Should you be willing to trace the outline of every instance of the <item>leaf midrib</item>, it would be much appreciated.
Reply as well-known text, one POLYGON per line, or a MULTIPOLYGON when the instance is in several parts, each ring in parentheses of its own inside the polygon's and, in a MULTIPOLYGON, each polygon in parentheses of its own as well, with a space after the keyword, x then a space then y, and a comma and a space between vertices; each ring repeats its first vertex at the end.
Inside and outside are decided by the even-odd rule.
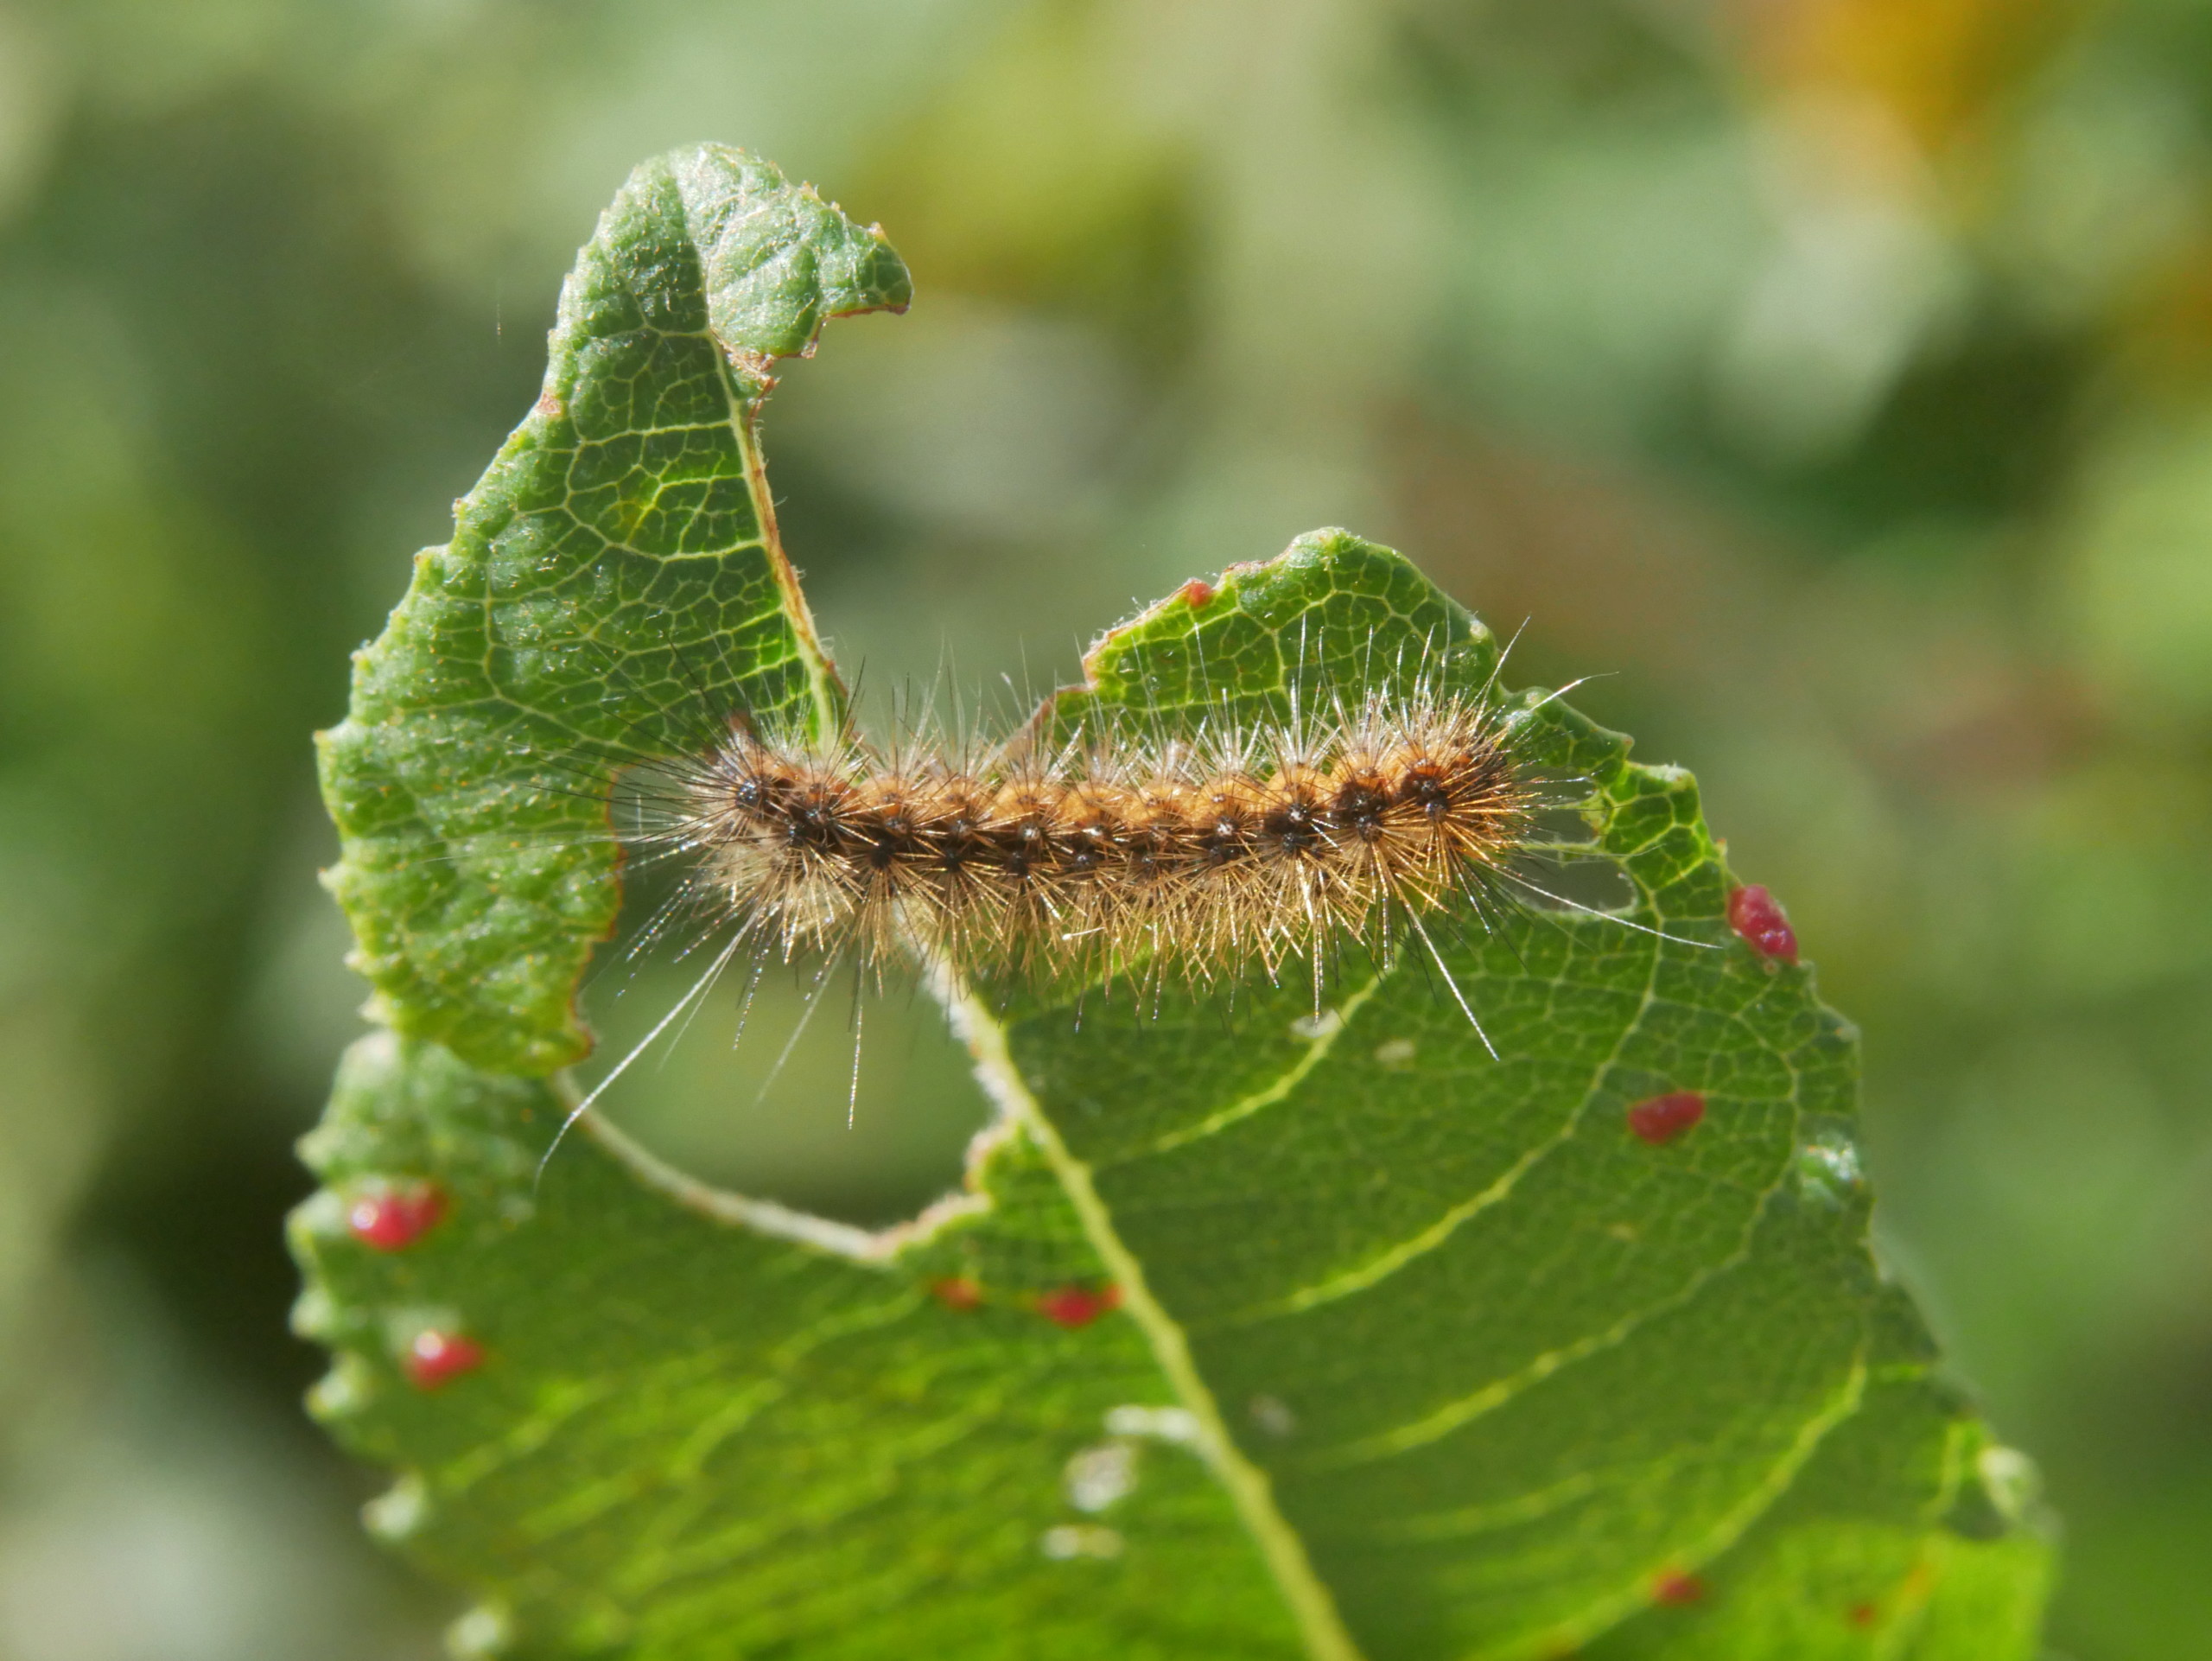
POLYGON ((977 1079, 1002 1112, 1034 1138, 1119 1291, 1122 1306, 1138 1324, 1179 1402, 1198 1422, 1200 1451, 1229 1493, 1293 1614, 1312 1661, 1365 1661, 1336 1607, 1333 1596, 1312 1564, 1303 1540, 1277 1506, 1268 1475, 1235 1447, 1215 1398, 1199 1375, 1182 1327, 1151 1295, 1141 1264, 1121 1238, 1092 1179, 1091 1168, 1070 1152, 1011 1060, 1004 1028, 987 1003, 942 971, 935 977, 938 993, 974 1060, 977 1079))

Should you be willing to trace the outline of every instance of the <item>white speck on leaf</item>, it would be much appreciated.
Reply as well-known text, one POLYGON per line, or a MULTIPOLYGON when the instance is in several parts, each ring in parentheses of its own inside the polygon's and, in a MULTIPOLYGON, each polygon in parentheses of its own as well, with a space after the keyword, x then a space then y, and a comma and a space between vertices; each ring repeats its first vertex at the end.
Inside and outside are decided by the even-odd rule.
POLYGON ((1127 1404, 1110 1409, 1104 1417, 1104 1428, 1110 1435, 1156 1440, 1185 1446, 1196 1446, 1199 1440, 1200 1428, 1196 1416, 1186 1409, 1174 1406, 1156 1407, 1127 1404))
POLYGON ((1135 1488, 1137 1478, 1137 1445, 1127 1440, 1116 1440, 1083 1449, 1070 1458, 1064 1473, 1064 1488, 1070 1503, 1080 1511, 1095 1513, 1105 1510, 1135 1488))
POLYGON ((1040 1548, 1046 1556, 1058 1562, 1086 1557, 1108 1561, 1120 1556, 1126 1542, 1116 1530, 1093 1524, 1064 1524, 1047 1529, 1040 1538, 1040 1548))

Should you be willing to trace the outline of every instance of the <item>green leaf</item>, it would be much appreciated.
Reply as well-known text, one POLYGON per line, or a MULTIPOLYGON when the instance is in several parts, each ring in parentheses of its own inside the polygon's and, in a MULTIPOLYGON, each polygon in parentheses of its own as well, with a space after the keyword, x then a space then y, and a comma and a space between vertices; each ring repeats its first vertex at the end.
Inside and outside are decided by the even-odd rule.
MULTIPOLYGON (((1980 1575, 1970 1547, 1938 1539, 1974 1429, 1936 1382, 1918 1321, 1875 1272, 1855 1142, 1856 1038, 1815 998, 1809 971, 1761 956, 1728 926, 1729 877, 1686 773, 1630 762, 1625 741, 1534 692, 1507 701, 1539 766, 1588 780, 1589 847, 1631 886, 1624 917, 1551 911, 1523 926, 1452 939, 1440 955, 1499 1052, 1493 1060, 1421 957, 1346 968, 1317 1021, 1309 984, 1240 989, 1233 1036, 1215 1009, 1188 1003, 1030 1012, 1001 1035, 974 1009, 986 1078, 1013 1116, 1033 1129, 1181 1395, 1221 1443, 1230 1486, 1321 1654, 1541 1656, 1581 1646, 1697 1581, 1699 1597, 1643 1618, 1654 1629, 1738 1629, 1754 1601, 1778 1611, 1774 1580, 1820 1530, 1858 1515, 1831 1506, 1788 1537, 1786 1499, 1821 1476, 1823 1449, 1874 1411, 1894 1422, 1879 1452, 1914 1467, 1884 1492, 1844 1485, 1894 1536, 1885 1554, 1853 1535, 1854 1570, 1802 1622, 1838 1654, 1891 1653, 1943 1598, 1939 1566, 1980 1575), (1683 1090, 1703 1096, 1703 1122, 1658 1147, 1630 1133, 1631 1106, 1683 1090)), ((1344 688, 1429 680, 1479 693, 1498 669, 1493 639, 1395 553, 1325 531, 1264 566, 1233 571, 1202 607, 1173 600, 1106 639, 1053 713, 1064 728, 1121 716, 1173 727, 1216 709, 1246 716, 1344 688)), ((2010 1650, 1982 1638, 1974 1655, 2025 1654, 2031 1622, 2010 1650)), ((2024 1576, 2016 1596, 2031 1610, 2039 1580, 2024 1576)))
POLYGON ((354 1452, 408 1473, 371 1511, 376 1531, 489 1600, 460 1630, 483 1648, 512 1635, 553 1653, 682 1658, 731 1655, 1292 1658, 1299 1651, 1291 1625, 1224 1493, 1188 1446, 1143 1434, 1147 1411, 1174 1405, 1136 1328, 1112 1314, 1067 1331, 1038 1310, 1040 1296, 1103 1284, 1095 1259, 1026 1137, 1002 1133, 985 1161, 995 1206, 963 1209, 922 1238, 879 1237, 699 1190, 610 1139, 575 1138, 532 1187, 539 1153, 566 1104, 547 1082, 480 1073, 436 1046, 387 1035, 364 1040, 347 1058, 328 1117, 304 1149, 327 1189, 295 1214, 293 1242, 311 1278, 297 1324, 341 1355, 312 1404, 354 1452), (348 1208, 429 1181, 446 1214, 403 1253, 372 1251, 348 1231, 348 1208), (463 1336, 483 1349, 481 1365, 429 1391, 411 1383, 402 1364, 423 1332, 463 1336), (1071 1461, 1128 1469, 1132 1491, 1094 1513, 1071 1502, 1071 1461))
POLYGON ((563 290, 543 396, 457 510, 454 540, 416 556, 414 582, 380 640, 357 654, 349 717, 321 739, 325 797, 341 834, 344 856, 327 878, 359 942, 353 964, 377 988, 389 1024, 495 1069, 542 1072, 581 1059, 590 1042, 573 1009, 574 988, 593 947, 613 928, 620 897, 601 780, 576 758, 696 748, 702 708, 773 712, 800 731, 835 719, 841 697, 778 539, 755 426, 772 358, 810 353, 824 318, 906 305, 912 285, 884 239, 744 152, 711 145, 645 163, 610 206, 563 290))
MULTIPOLYGON (((350 719, 325 739, 325 785, 346 848, 334 878, 392 1033, 359 1046, 307 1154, 327 1187, 296 1217, 303 1328, 339 1352, 315 1406, 351 1448, 403 1473, 376 1526, 486 1600, 457 1632, 463 1647, 647 1657, 1090 1656, 2025 1658, 2049 1557, 2019 1494, 2019 1465, 1938 1379, 1923 1327, 1872 1260, 1854 1141, 1856 1046, 1801 969, 1758 953, 1727 926, 1731 881, 1686 773, 1631 762, 1627 743, 1538 692, 1505 700, 1535 763, 1586 801, 1580 862, 1625 881, 1619 916, 1541 906, 1495 933, 1446 930, 1428 953, 1338 964, 1319 1010, 1306 975, 1135 1009, 1103 992, 1075 1011, 994 988, 945 994, 1002 1113, 959 1200, 880 1237, 699 1187, 599 1125, 536 1166, 573 1097, 548 1071, 582 1053, 574 987, 618 900, 597 759, 612 750, 690 751, 733 713, 828 722, 842 699, 775 541, 753 429, 768 355, 805 350, 823 315, 905 301, 905 274, 882 241, 739 152, 707 149, 646 164, 617 199, 565 292, 545 398, 496 461, 359 670, 350 719), (1702 1121, 1656 1144, 1631 1133, 1630 1108, 1684 1090, 1701 1093, 1702 1121), (397 1198, 427 1233, 380 1235, 397 1198)), ((1045 716, 1065 731, 1127 720, 1156 732, 1383 687, 1486 688, 1499 668, 1489 632, 1393 552, 1326 531, 1157 606, 1107 637, 1045 716)))

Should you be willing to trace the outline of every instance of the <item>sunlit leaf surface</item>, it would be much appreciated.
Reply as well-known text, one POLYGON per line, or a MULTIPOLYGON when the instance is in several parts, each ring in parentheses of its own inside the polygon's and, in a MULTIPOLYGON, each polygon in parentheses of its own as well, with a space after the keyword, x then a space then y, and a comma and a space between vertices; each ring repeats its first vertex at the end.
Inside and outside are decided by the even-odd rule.
MULTIPOLYGON (((394 1033, 357 1047, 308 1155, 329 1187, 298 1214, 305 1328, 340 1352, 316 1407, 349 1446, 403 1473, 375 1525, 485 1600, 457 1636, 477 1648, 680 1658, 746 1655, 2024 1657, 2032 1651, 2046 1550, 2023 1524, 2024 1472, 1934 1378, 1923 1329, 1867 1253, 1852 1039, 1793 959, 1730 926, 1732 883, 1685 773, 1643 766, 1556 698, 1506 695, 1530 756, 1584 806, 1589 864, 1625 879, 1626 909, 1600 917, 1541 903, 1503 929, 1440 928, 1434 952, 1336 963, 1317 994, 1304 972, 1209 998, 1088 999, 1083 1010, 949 994, 1002 1117, 959 1204, 893 1236, 870 1236, 693 1187, 609 1134, 575 1138, 534 1178, 570 1097, 547 1072, 585 1047, 569 1001, 618 896, 599 802, 547 786, 547 759, 599 746, 683 748, 732 710, 834 713, 840 696, 778 548, 749 421, 771 357, 806 348, 823 315, 905 302, 905 273, 880 239, 738 153, 708 150, 646 165, 610 211, 567 290, 544 399, 494 463, 359 670, 352 717, 327 741, 326 785, 346 843, 336 880, 394 1033)), ((1327 531, 1165 601, 1107 637, 1046 716, 1067 730, 1100 707, 1162 731, 1394 684, 1482 689, 1498 670, 1492 637, 1395 553, 1327 531)))

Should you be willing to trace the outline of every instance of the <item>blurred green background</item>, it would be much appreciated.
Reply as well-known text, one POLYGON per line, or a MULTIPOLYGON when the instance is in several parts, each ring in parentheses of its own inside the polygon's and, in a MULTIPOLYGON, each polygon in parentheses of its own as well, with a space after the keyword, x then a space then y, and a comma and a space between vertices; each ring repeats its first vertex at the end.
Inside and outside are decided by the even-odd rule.
MULTIPOLYGON (((2040 1459, 2069 1533, 2053 1645, 2079 1661, 2173 1661, 2212 1653, 2212 6, 2191 0, 0 0, 0 1656, 14 1661, 429 1658, 456 1601, 384 1562, 352 1519, 374 1480, 333 1454, 296 1405, 319 1359, 288 1335, 280 1215, 308 1186, 293 1158, 360 998, 314 871, 334 850, 314 795, 307 734, 342 712, 346 663, 536 388, 559 277, 634 161, 707 137, 757 148, 888 229, 918 277, 912 315, 839 324, 776 395, 767 433, 787 537, 827 633, 872 678, 1058 675, 1130 603, 1332 522, 1394 544, 1498 625, 1531 621, 1516 661, 1529 679, 1600 673, 1577 700, 1700 776, 1738 870, 1785 897, 1830 997, 1863 1023, 1882 1237, 2005 1435, 2040 1459)), ((625 1085, 616 1116, 710 1174, 864 1219, 893 1216, 947 1181, 976 1108, 925 1010, 898 999, 870 1020, 858 1123, 844 1128, 845 1017, 826 1016, 758 1102, 779 1036, 728 1059, 727 1028, 625 1085)), ((652 972, 593 995, 616 1030, 661 996, 652 972)), ((772 988, 759 1021, 787 1032, 796 995, 772 988)))

